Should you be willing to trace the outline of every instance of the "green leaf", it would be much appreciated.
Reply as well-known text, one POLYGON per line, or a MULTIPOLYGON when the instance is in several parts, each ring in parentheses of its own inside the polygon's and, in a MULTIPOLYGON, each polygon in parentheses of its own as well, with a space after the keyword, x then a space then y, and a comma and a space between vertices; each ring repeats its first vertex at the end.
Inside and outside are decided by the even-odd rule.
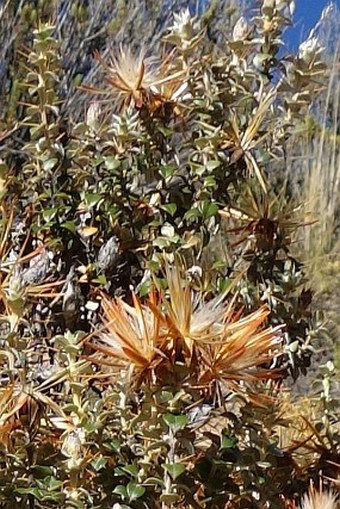
POLYGON ((172 431, 174 433, 175 433, 182 429, 187 425, 188 421, 187 416, 185 415, 175 415, 169 413, 165 415, 164 414, 163 419, 172 431))
POLYGON ((172 176, 175 173, 177 169, 177 167, 172 165, 164 165, 159 168, 159 171, 162 177, 165 178, 172 176))
POLYGON ((217 280, 217 287, 219 292, 222 293, 226 292, 229 286, 230 288, 232 283, 231 280, 223 276, 224 277, 219 277, 217 280))
POLYGON ((52 468, 48 466, 37 465, 33 465, 31 468, 31 471, 34 472, 36 478, 41 477, 46 477, 51 475, 52 473, 52 468))
POLYGON ((42 166, 43 166, 44 171, 49 171, 55 168, 55 167, 58 163, 58 159, 56 158, 52 158, 44 161, 42 166))
POLYGON ((138 293, 140 297, 143 297, 147 295, 150 291, 151 286, 151 282, 149 281, 144 281, 138 288, 138 293))
POLYGON ((20 495, 30 495, 34 497, 38 500, 41 501, 44 499, 44 495, 41 489, 40 489, 36 487, 32 487, 30 488, 17 488, 14 493, 20 495))
POLYGON ((112 439, 107 446, 115 452, 118 453, 120 453, 122 443, 117 439, 112 439))
POLYGON ((120 467, 123 472, 127 473, 132 476, 136 478, 139 472, 138 466, 135 464, 133 464, 131 465, 122 466, 120 467))
POLYGON ((212 266, 212 270, 217 270, 225 268, 227 266, 227 262, 222 260, 218 260, 214 262, 212 266))
POLYGON ((160 501, 165 503, 167 506, 171 506, 177 502, 181 499, 181 495, 174 493, 164 493, 160 495, 160 501))
POLYGON ((173 393, 169 391, 165 390, 162 390, 161 392, 157 394, 157 397, 161 403, 166 403, 170 401, 173 397, 173 393))
POLYGON ((66 229, 73 233, 74 234, 76 234, 76 225, 74 221, 67 221, 62 224, 61 223, 61 227, 66 229))
POLYGON ((173 134, 173 130, 169 128, 167 128, 163 126, 159 126, 158 129, 161 133, 165 137, 171 136, 173 134))
POLYGON ((148 485, 160 486, 160 487, 164 488, 164 481, 162 479, 154 477, 149 477, 145 480, 145 484, 148 485))
POLYGON ((93 282, 101 285, 105 285, 107 284, 107 280, 105 275, 103 274, 102 274, 97 277, 98 278, 93 279, 93 282))
POLYGON ((69 194, 62 192, 58 192, 52 195, 57 198, 62 200, 69 201, 70 197, 70 194, 69 194))
POLYGON ((226 448, 231 448, 235 447, 238 441, 236 437, 232 435, 226 435, 222 433, 221 438, 221 448, 225 449, 226 448))
POLYGON ((155 239, 152 241, 153 246, 159 247, 160 249, 164 249, 168 247, 171 243, 169 239, 164 237, 163 237, 160 236, 155 239))
POLYGON ((208 161, 205 165, 206 169, 211 172, 217 168, 222 164, 220 163, 222 162, 218 161, 210 160, 212 161, 208 161))
POLYGON ((207 187, 212 187, 216 185, 216 180, 214 176, 208 176, 204 178, 204 185, 207 187))
POLYGON ((121 163, 119 159, 118 161, 115 157, 111 156, 109 156, 104 158, 104 162, 105 166, 108 170, 115 170, 119 168, 121 163))
POLYGON ((71 238, 66 245, 67 247, 67 249, 72 249, 73 244, 73 240, 71 238))
POLYGON ((173 480, 176 480, 186 469, 185 465, 184 465, 180 463, 166 463, 168 464, 163 464, 162 466, 169 474, 173 480))
POLYGON ((194 175, 202 176, 205 172, 205 166, 201 164, 195 162, 191 162, 190 165, 192 171, 194 175))
POLYGON ((144 495, 145 491, 145 488, 132 481, 130 481, 126 487, 126 491, 128 498, 129 502, 136 500, 144 495))
POLYGON ((113 493, 114 493, 120 496, 123 500, 127 499, 127 492, 126 487, 122 485, 119 485, 114 488, 113 493))
POLYGON ((50 221, 51 220, 56 216, 58 212, 58 208, 56 207, 51 207, 53 208, 45 209, 43 212, 43 217, 46 222, 50 221))
POLYGON ((87 193, 85 196, 85 203, 89 206, 97 204, 100 200, 102 198, 100 194, 94 193, 87 193))
POLYGON ((97 430, 98 428, 98 424, 95 422, 91 422, 88 418, 84 417, 81 420, 81 424, 84 429, 89 433, 91 433, 97 430))
POLYGON ((218 206, 214 203, 211 202, 207 200, 205 200, 203 205, 202 212, 203 218, 206 220, 216 215, 218 211, 218 206))
POLYGON ((40 489, 47 489, 50 491, 58 491, 59 492, 63 484, 63 482, 59 480, 58 480, 53 476, 47 476, 41 480, 36 479, 37 484, 40 489))
POLYGON ((82 83, 83 79, 83 74, 78 73, 78 74, 75 75, 73 79, 73 83, 74 87, 77 87, 82 83))
POLYGON ((91 463, 91 465, 96 472, 97 472, 103 468, 104 468, 107 462, 107 459, 103 457, 97 457, 99 458, 95 458, 91 463))
POLYGON ((168 203, 170 204, 165 204, 160 207, 160 208, 164 210, 172 216, 176 213, 177 209, 177 207, 176 203, 168 203))
POLYGON ((199 218, 201 214, 200 213, 197 207, 193 207, 187 211, 184 216, 184 219, 189 220, 191 220, 199 218))

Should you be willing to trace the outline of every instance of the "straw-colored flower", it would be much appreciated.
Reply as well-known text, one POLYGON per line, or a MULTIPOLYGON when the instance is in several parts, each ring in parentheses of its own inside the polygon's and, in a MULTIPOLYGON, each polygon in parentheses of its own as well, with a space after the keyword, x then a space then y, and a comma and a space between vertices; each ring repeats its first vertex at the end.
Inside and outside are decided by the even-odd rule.
POLYGON ((98 334, 99 342, 92 344, 93 348, 104 356, 98 363, 107 364, 119 368, 132 366, 134 371, 142 377, 152 373, 158 364, 166 359, 167 337, 161 330, 162 319, 155 293, 152 293, 147 305, 142 305, 137 297, 133 295, 133 307, 127 304, 121 299, 111 300, 104 296, 102 301, 103 319, 106 331, 98 334))
POLYGON ((271 195, 255 190, 250 186, 245 190, 242 202, 242 208, 234 207, 226 207, 220 210, 221 216, 227 219, 231 227, 227 231, 234 234, 240 234, 234 245, 235 246, 246 241, 247 249, 253 249, 257 252, 271 251, 276 250, 282 247, 284 248, 291 243, 292 235, 297 229, 314 223, 312 221, 308 222, 301 221, 301 204, 286 203, 283 194, 271 195))
POLYGON ((234 311, 233 307, 229 306, 226 315, 226 322, 221 337, 200 350, 202 362, 205 366, 200 377, 201 383, 220 382, 225 382, 228 387, 237 392, 239 391, 238 382, 252 383, 261 380, 274 379, 278 377, 278 371, 262 366, 270 364, 277 356, 282 354, 281 343, 281 327, 263 329, 263 325, 269 314, 269 310, 264 306, 249 315, 242 317, 234 311))
POLYGON ((183 282, 181 271, 176 267, 172 267, 166 266, 166 278, 168 286, 168 292, 169 296, 168 300, 164 300, 165 314, 165 318, 170 332, 173 337, 184 340, 187 351, 191 355, 194 341, 206 341, 222 332, 225 312, 224 296, 218 297, 206 303, 202 302, 199 296, 193 292, 188 281, 183 282))
POLYGON ((117 55, 112 55, 108 65, 105 63, 97 53, 98 60, 102 63, 108 74, 108 82, 113 88, 117 90, 118 94, 123 105, 128 106, 132 104, 138 108, 142 107, 143 101, 143 97, 147 94, 151 86, 158 80, 157 60, 153 57, 145 57, 145 54, 141 51, 138 53, 133 53, 131 48, 120 46, 117 55))
POLYGON ((239 391, 239 382, 251 383, 261 380, 277 377, 277 372, 261 366, 271 362, 280 352, 280 328, 261 329, 270 311, 263 307, 248 316, 242 317, 242 310, 236 313, 232 299, 226 306, 226 294, 205 304, 193 291, 189 281, 182 278, 183 272, 177 267, 166 266, 166 273, 168 291, 165 295, 159 288, 158 295, 154 290, 146 303, 142 305, 137 297, 133 295, 133 307, 120 299, 110 300, 103 295, 103 306, 105 331, 99 332, 93 347, 101 356, 93 358, 100 364, 113 366, 118 369, 124 367, 132 371, 139 382, 146 380, 158 381, 178 363, 186 365, 188 370, 195 374, 198 385, 209 386, 215 382, 225 384, 231 391, 239 391))
POLYGON ((331 491, 323 490, 321 486, 317 491, 312 483, 311 484, 308 493, 305 494, 301 502, 300 509, 337 509, 338 505, 337 502, 337 496, 331 491))
POLYGON ((112 55, 108 64, 96 53, 97 60, 101 63, 107 74, 107 81, 117 95, 117 101, 120 108, 135 107, 139 110, 143 106, 154 108, 155 101, 173 101, 175 96, 180 92, 186 88, 183 81, 185 73, 182 69, 173 69, 168 59, 162 60, 152 56, 146 57, 144 50, 137 53, 132 52, 131 48, 120 46, 117 55, 112 55), (163 95, 166 89, 166 96, 163 95))

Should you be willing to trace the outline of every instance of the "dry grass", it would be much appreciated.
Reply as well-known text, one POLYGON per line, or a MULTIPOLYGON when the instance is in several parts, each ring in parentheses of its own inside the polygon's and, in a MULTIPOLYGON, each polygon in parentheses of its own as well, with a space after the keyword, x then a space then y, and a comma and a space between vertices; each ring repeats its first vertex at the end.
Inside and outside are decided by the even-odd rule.
POLYGON ((323 293, 334 289, 335 277, 340 269, 339 249, 340 245, 339 217, 340 207, 340 54, 340 45, 338 41, 334 47, 334 34, 338 34, 340 27, 340 11, 334 5, 332 15, 324 21, 323 31, 318 35, 322 40, 322 45, 329 50, 329 72, 325 78, 325 87, 317 101, 312 107, 304 125, 297 129, 296 133, 288 150, 287 164, 288 178, 293 184, 293 190, 305 204, 305 215, 317 219, 317 224, 311 228, 305 228, 302 236, 303 246, 303 253, 308 271, 316 292, 323 293))
MULTIPOLYGON (((305 219, 315 219, 317 224, 299 231, 299 239, 301 243, 297 244, 300 257, 304 258, 306 271, 320 308, 326 312, 327 317, 334 326, 334 337, 339 338, 340 326, 339 312, 340 304, 339 280, 340 264, 340 73, 340 44, 337 37, 340 27, 340 10, 334 4, 332 14, 320 25, 318 35, 328 55, 329 63, 329 72, 325 77, 325 87, 310 111, 303 126, 299 127, 287 151, 287 176, 293 187, 293 195, 304 202, 305 219)), ((336 364, 340 366, 339 348, 335 343, 335 352, 336 364)))

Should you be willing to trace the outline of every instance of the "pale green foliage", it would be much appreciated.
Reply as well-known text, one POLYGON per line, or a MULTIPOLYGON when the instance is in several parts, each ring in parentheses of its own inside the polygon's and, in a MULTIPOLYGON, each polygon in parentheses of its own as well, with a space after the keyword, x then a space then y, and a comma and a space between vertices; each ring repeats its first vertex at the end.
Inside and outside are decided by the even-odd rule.
POLYGON ((283 32, 291 23, 293 1, 264 1, 258 9, 240 16, 233 2, 212 2, 204 13, 183 10, 177 1, 174 17, 160 2, 58 2, 6 2, 0 15, 17 34, 18 53, 7 56, 15 47, 11 38, 3 46, 6 79, 2 83, 2 92, 8 99, 1 121, 0 323, 1 327, 0 442, 0 508, 129 509, 251 507, 290 508, 321 473, 333 480, 339 451, 331 363, 323 376, 319 410, 306 416, 298 402, 293 401, 296 423, 286 409, 282 388, 289 373, 296 379, 309 368, 314 339, 324 333, 322 318, 312 312, 312 295, 304 267, 292 250, 293 235, 309 222, 301 213, 304 207, 272 183, 284 175, 284 155, 296 125, 302 123, 312 101, 322 89, 326 64, 314 33, 294 56, 281 52, 283 32), (224 257, 214 246, 219 241, 224 257))

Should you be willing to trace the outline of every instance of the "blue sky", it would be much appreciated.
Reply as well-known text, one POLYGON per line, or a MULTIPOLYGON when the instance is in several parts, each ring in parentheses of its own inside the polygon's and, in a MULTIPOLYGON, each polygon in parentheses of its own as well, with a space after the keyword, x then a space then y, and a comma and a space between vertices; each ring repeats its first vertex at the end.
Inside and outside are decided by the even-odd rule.
MULTIPOLYGON (((287 43, 289 48, 293 49, 297 47, 299 43, 307 37, 311 28, 315 25, 319 18, 323 9, 329 2, 328 0, 296 0, 296 9, 294 15, 294 27, 289 29, 287 32, 287 43)), ((335 0, 335 4, 340 6, 340 0, 335 0)))
MULTIPOLYGON (((295 50, 301 42, 307 38, 311 30, 320 18, 322 11, 331 1, 331 0, 295 0, 296 4, 296 7, 293 20, 295 25, 286 30, 285 38, 289 50, 295 50)), ((200 8, 204 10, 204 5, 210 4, 209 0, 198 0, 199 2, 200 8)), ((187 0, 189 5, 197 5, 197 0, 187 0)), ((334 4, 340 9, 340 0, 332 0, 334 4)), ((253 4, 253 0, 248 0, 249 4, 245 3, 249 6, 253 4)), ((257 2, 258 5, 261 2, 257 2)))

